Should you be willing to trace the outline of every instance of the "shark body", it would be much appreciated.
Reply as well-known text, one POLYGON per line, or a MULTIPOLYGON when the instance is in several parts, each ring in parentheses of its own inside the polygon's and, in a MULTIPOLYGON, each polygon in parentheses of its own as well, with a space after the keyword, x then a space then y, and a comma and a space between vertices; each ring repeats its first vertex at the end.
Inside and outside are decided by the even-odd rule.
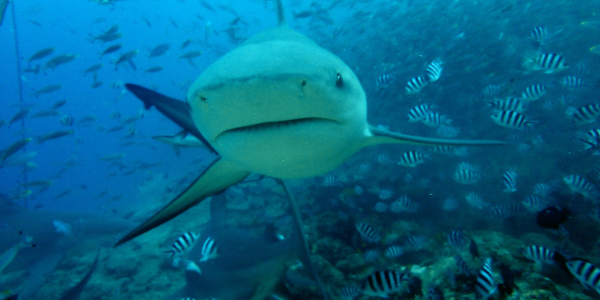
POLYGON ((276 1, 279 25, 275 28, 257 34, 215 62, 202 73, 188 91, 186 103, 155 93, 137 85, 127 84, 126 87, 145 103, 146 107, 155 106, 162 112, 176 106, 180 107, 177 114, 164 114, 187 131, 196 130, 219 155, 190 186, 159 212, 122 238, 116 245, 123 243, 169 220, 213 194, 217 193, 241 181, 252 172, 280 179, 312 177, 326 173, 336 168, 362 148, 382 144, 394 144, 483 146, 507 144, 499 141, 481 140, 447 140, 412 136, 381 130, 368 124, 366 95, 354 72, 340 59, 303 35, 288 28, 285 22, 281 1, 276 1))

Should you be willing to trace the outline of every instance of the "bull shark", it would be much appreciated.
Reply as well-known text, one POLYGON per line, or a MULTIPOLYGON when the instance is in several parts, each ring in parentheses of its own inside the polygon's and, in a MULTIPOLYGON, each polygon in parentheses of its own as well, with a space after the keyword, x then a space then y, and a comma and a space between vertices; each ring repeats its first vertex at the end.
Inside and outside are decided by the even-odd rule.
POLYGON ((27 209, 13 203, 0 194, 0 231, 2 235, 0 242, 0 253, 4 253, 8 249, 21 242, 23 236, 31 237, 31 243, 35 244, 35 247, 25 247, 20 249, 12 261, 6 262, 7 266, 3 273, 24 269, 28 270, 28 276, 19 288, 19 299, 28 299, 44 285, 49 274, 53 272, 67 252, 80 244, 90 240, 106 237, 112 238, 115 234, 124 232, 133 229, 137 224, 130 221, 102 216, 71 212, 57 212, 27 209), (62 233, 55 224, 60 222, 62 224, 68 224, 71 229, 71 234, 62 233))
POLYGON ((210 236, 218 246, 219 254, 216 258, 201 262, 203 243, 198 243, 190 251, 187 257, 189 262, 185 271, 186 285, 167 299, 169 300, 188 299, 254 300, 263 299, 270 295, 286 296, 290 295, 283 283, 293 284, 299 281, 292 281, 296 272, 289 270, 291 266, 296 265, 299 260, 305 263, 304 259, 309 259, 304 254, 299 237, 299 231, 294 230, 291 236, 282 240, 277 237, 275 227, 271 224, 260 230, 260 234, 237 228, 227 224, 226 200, 225 192, 213 197, 210 203, 211 221, 201 234, 199 240, 203 241, 210 236))
POLYGON ((243 180, 252 172, 280 179, 304 178, 320 175, 335 169, 364 147, 386 144, 486 146, 507 144, 505 142, 489 140, 454 140, 427 138, 396 133, 376 128, 368 124, 366 94, 354 72, 339 58, 303 35, 290 29, 286 24, 282 4, 277 0, 278 26, 255 35, 215 62, 202 73, 190 88, 185 103, 128 83, 127 88, 144 102, 146 108, 153 106, 187 131, 199 133, 219 155, 192 184, 159 212, 123 237, 115 246, 122 244, 166 222, 207 198, 243 180))

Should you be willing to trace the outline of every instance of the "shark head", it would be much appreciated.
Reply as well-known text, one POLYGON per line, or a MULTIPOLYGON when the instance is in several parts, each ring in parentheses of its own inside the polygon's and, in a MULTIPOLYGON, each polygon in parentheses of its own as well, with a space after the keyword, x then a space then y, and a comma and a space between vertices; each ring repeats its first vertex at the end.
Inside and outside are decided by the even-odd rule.
POLYGON ((365 135, 367 130, 366 111, 366 95, 355 74, 343 61, 302 35, 291 30, 284 25, 253 37, 213 64, 197 79, 188 92, 187 101, 191 108, 191 115, 198 129, 222 157, 245 169, 278 178, 290 178, 309 177, 327 172, 335 168, 360 148, 356 141, 365 135))

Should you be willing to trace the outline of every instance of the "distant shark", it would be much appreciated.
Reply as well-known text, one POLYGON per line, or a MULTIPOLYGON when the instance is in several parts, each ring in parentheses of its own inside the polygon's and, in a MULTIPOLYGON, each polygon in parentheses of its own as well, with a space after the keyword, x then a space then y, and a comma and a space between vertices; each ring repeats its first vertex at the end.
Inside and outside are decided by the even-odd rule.
POLYGON ((2 25, 4 18, 6 10, 8 6, 9 2, 8 0, 0 0, 0 26, 2 25))
POLYGON ((180 147, 190 147, 207 148, 207 144, 193 135, 188 133, 188 131, 184 130, 173 136, 152 136, 153 139, 163 143, 168 144, 172 146, 177 156, 181 155, 180 154, 180 147))
POLYGON ((340 59, 303 35, 288 28, 280 0, 276 1, 279 26, 255 35, 208 67, 189 89, 185 103, 159 94, 134 84, 126 84, 127 89, 143 101, 146 108, 153 106, 184 129, 207 142, 219 155, 190 186, 159 212, 123 237, 115 246, 130 240, 162 224, 209 197, 243 180, 252 172, 280 179, 313 177, 334 170, 358 151, 368 146, 384 144, 447 145, 474 146, 504 145, 506 142, 486 140, 448 140, 411 136, 378 129, 368 124, 366 95, 354 72, 340 59))
POLYGON ((81 213, 63 212, 55 212, 40 210, 31 210, 12 203, 0 195, 0 231, 2 235, 0 242, 0 253, 4 253, 8 249, 21 242, 23 236, 32 237, 31 242, 35 247, 22 247, 12 261, 0 262, 1 265, 8 264, 3 273, 26 268, 29 272, 28 278, 19 287, 19 300, 27 299, 42 287, 48 275, 52 273, 67 252, 86 240, 106 237, 113 238, 115 234, 124 232, 135 227, 136 223, 120 219, 81 213), (64 232, 57 224, 68 226, 69 232, 64 232))
POLYGON ((292 281, 297 276, 290 276, 295 273, 288 268, 300 261, 307 265, 299 236, 299 231, 294 230, 290 237, 282 240, 277 238, 277 231, 273 225, 268 226, 259 234, 236 228, 226 224, 226 204, 225 193, 213 197, 210 204, 211 216, 211 221, 201 234, 198 242, 195 247, 191 249, 187 258, 190 262, 185 272, 186 286, 167 299, 175 300, 186 299, 256 300, 263 299, 270 295, 285 296, 290 295, 283 283, 293 284, 298 281, 292 281), (214 240, 219 250, 219 255, 215 258, 202 262, 198 262, 202 257, 203 242, 208 236, 214 240))

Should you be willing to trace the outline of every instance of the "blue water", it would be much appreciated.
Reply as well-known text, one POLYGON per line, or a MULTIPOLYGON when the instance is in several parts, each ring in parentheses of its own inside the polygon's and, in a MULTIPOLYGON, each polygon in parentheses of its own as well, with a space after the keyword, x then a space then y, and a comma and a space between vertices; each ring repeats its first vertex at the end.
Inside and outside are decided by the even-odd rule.
MULTIPOLYGON (((311 243, 322 243, 318 253, 334 266, 346 256, 385 246, 361 243, 353 224, 367 221, 392 242, 404 240, 413 233, 401 226, 421 229, 437 246, 401 261, 405 265, 442 260, 451 256, 441 250, 449 230, 465 230, 479 242, 485 257, 505 250, 520 273, 530 275, 531 264, 519 261, 515 244, 497 249, 498 232, 517 240, 528 234, 542 236, 541 240, 588 258, 598 251, 595 242, 598 230, 597 195, 587 200, 564 184, 563 177, 572 174, 582 175, 597 191, 600 186, 600 168, 592 151, 581 151, 583 144, 573 137, 599 127, 595 121, 577 126, 565 111, 600 101, 600 55, 589 48, 600 44, 600 1, 434 1, 344 1, 324 14, 333 24, 311 18, 294 18, 295 14, 320 7, 307 1, 283 1, 289 25, 344 60, 358 76, 367 95, 369 124, 387 126, 391 131, 436 138, 493 139, 511 142, 510 148, 469 148, 464 156, 432 153, 431 148, 400 145, 383 145, 362 150, 340 167, 323 176, 293 182, 292 189, 298 196, 312 233, 311 243), (510 219, 495 218, 491 209, 475 209, 465 202, 465 195, 473 191, 490 204, 506 206, 524 201, 538 183, 556 183, 550 204, 568 205, 574 215, 560 231, 549 231, 535 225, 535 212, 518 212, 510 219), (493 122, 485 102, 497 98, 519 97, 522 91, 535 83, 548 86, 547 95, 529 103, 525 115, 535 123, 521 130, 500 127, 493 122), (456 134, 449 136, 420 123, 408 123, 407 113, 414 105, 435 104, 434 111, 449 117, 456 134), (530 54, 553 53, 562 54, 570 67, 565 71, 549 74, 525 68, 522 60, 530 54), (417 76, 423 76, 429 63, 441 58, 444 68, 441 78, 414 94, 406 94, 406 82, 417 76), (374 209, 378 201, 388 203, 406 194, 419 204, 417 212, 399 215, 374 209), (424 163, 414 168, 377 163, 379 154, 397 162, 405 151, 416 150, 429 154, 424 163), (461 162, 473 164, 483 174, 480 182, 471 185, 459 184, 452 177, 461 162), (518 172, 516 193, 503 193, 502 175, 512 167, 518 172), (530 38, 532 28, 543 25, 550 33, 541 46, 530 38), (583 88, 568 88, 560 83, 564 76, 577 76, 588 82, 583 88), (396 79, 387 87, 376 86, 377 77, 391 74, 396 79), (456 200, 457 210, 447 212, 440 207, 446 199, 456 200), (501 90, 496 96, 482 92, 489 85, 498 85, 501 90), (381 188, 393 192, 392 200, 377 198, 381 188), (357 170, 362 163, 372 168, 362 175, 357 170), (337 183, 327 186, 325 176, 332 176, 337 183), (356 195, 359 184, 366 194, 356 195)), ((0 127, 0 150, 26 137, 35 138, 19 153, 34 151, 38 153, 31 161, 40 166, 23 174, 21 167, 7 166, 0 169, 0 194, 29 209, 87 212, 122 217, 134 212, 148 213, 167 203, 204 170, 214 156, 204 149, 182 149, 179 158, 170 146, 153 140, 151 136, 176 134, 181 129, 153 108, 143 111, 143 118, 133 123, 135 134, 127 139, 129 126, 113 134, 97 129, 118 126, 123 119, 140 114, 142 102, 124 90, 123 83, 135 83, 184 101, 188 87, 202 71, 245 39, 276 24, 272 1, 211 1, 214 13, 195 0, 167 1, 122 0, 108 6, 85 0, 55 2, 27 0, 11 2, 0 31, 0 120, 8 121, 18 112, 21 102, 36 104, 24 121, 0 127), (22 70, 44 64, 51 58, 63 54, 77 54, 75 61, 35 74, 18 71, 17 58, 22 70), (117 24, 123 37, 106 44, 92 39, 117 24), (68 101, 58 116, 39 118, 30 117, 64 99, 68 101), (74 130, 74 135, 37 144, 36 137, 59 130, 74 130), (236 16, 218 5, 234 9, 240 16, 236 29, 240 40, 232 41, 226 33, 236 16), (138 70, 124 63, 115 68, 116 59, 130 50, 140 50, 133 60, 138 70), (41 193, 37 187, 25 188, 20 184, 38 180, 54 180, 53 186, 41 193), (29 65, 27 59, 37 51, 55 46, 56 52, 29 65), (84 69, 100 63, 104 65, 96 75, 102 86, 92 89, 94 73, 83 75, 84 69), (122 169, 98 158, 114 154, 124 154, 122 169), (171 47, 164 56, 149 58, 150 49, 168 42, 171 47), (35 97, 31 93, 46 86, 60 84, 61 90, 35 97), (189 51, 203 51, 202 56, 193 59, 195 66, 178 57, 189 51), (114 44, 124 45, 119 51, 100 57, 101 51, 114 44), (76 123, 89 115, 97 118, 90 127, 81 126, 76 123), (60 125, 61 116, 72 115, 75 125, 60 125), (165 68, 158 73, 143 73, 155 65, 165 68), (140 163, 161 163, 147 169, 135 167, 140 163), (21 200, 16 195, 28 189, 33 193, 21 200), (194 40, 186 49, 179 49, 184 40, 194 40), (183 184, 172 191, 170 187, 184 177, 183 184), (109 117, 117 111, 122 117, 117 120, 109 117), (132 140, 132 147, 119 145, 132 140)), ((352 277, 340 267, 346 277, 331 284, 330 289, 360 282, 365 276, 352 277)), ((238 190, 240 198, 259 195, 263 190, 254 187, 238 190)), ((250 204, 252 211, 245 218, 268 214, 257 208, 268 204, 250 204)), ((156 234, 165 239, 179 236, 183 229, 169 228, 174 232, 156 234)), ((171 272, 155 255, 152 262, 171 272)), ((519 247, 539 241, 529 236, 519 247)), ((453 289, 456 294, 473 293, 469 290, 453 289)), ((481 260, 468 262, 479 269, 481 260)), ((146 257, 157 254, 147 247, 146 257)), ((568 287, 570 277, 559 284, 568 287)), ((367 263, 353 270, 374 266, 367 263)))

